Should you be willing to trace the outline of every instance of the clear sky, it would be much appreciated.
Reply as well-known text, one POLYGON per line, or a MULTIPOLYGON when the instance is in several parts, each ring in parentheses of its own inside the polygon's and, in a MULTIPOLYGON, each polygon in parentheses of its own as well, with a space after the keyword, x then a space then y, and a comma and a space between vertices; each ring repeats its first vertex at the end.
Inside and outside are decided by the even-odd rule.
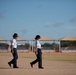
POLYGON ((18 33, 20 37, 31 39, 36 35, 38 34, 42 36, 52 37, 57 39, 60 38, 67 36, 75 36, 76 38, 76 0, 0 0, 0 37, 7 38, 11 38, 14 32, 18 33))

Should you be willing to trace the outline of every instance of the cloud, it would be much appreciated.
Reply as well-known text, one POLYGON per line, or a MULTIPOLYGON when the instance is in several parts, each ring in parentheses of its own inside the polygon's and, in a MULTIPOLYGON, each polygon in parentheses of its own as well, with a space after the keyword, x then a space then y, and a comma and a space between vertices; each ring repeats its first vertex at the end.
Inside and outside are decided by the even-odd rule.
POLYGON ((70 19, 69 22, 76 22, 76 17, 74 17, 70 19))
POLYGON ((42 4, 38 4, 37 7, 38 8, 42 8, 44 6, 42 4))
POLYGON ((2 10, 4 11, 0 11, 0 20, 3 19, 4 19, 6 10, 2 10))
POLYGON ((3 13, 1 11, 0 13, 0 19, 3 19, 4 17, 3 13))
POLYGON ((64 25, 64 23, 54 23, 56 24, 52 24, 52 26, 57 27, 64 25))
POLYGON ((49 27, 59 27, 64 25, 64 23, 54 23, 50 24, 52 23, 48 23, 44 26, 48 28, 49 27))
POLYGON ((25 34, 27 31, 26 29, 21 29, 21 31, 20 29, 21 33, 25 34))
POLYGON ((50 23, 48 23, 43 27, 47 28, 50 27, 50 23))
POLYGON ((76 30, 76 26, 72 26, 71 24, 71 26, 67 26, 64 28, 71 30, 76 30))

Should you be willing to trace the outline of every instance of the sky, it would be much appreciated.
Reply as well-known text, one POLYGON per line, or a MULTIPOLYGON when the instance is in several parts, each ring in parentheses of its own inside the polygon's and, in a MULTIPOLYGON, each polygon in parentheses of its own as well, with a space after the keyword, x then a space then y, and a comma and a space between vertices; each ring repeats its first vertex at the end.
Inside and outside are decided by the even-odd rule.
POLYGON ((19 37, 30 39, 34 38, 37 35, 45 36, 54 38, 58 39, 64 37, 71 36, 76 37, 76 0, 0 0, 0 37, 8 39, 12 38, 12 36, 14 33, 18 33, 19 37))

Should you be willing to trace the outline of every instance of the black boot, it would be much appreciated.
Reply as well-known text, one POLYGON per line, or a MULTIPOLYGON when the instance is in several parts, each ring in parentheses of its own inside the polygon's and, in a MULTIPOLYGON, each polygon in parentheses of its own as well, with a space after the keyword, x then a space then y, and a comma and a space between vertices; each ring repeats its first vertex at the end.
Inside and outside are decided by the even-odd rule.
POLYGON ((11 63, 9 62, 8 63, 8 64, 11 68, 11 63))
POLYGON ((13 68, 20 68, 16 65, 13 65, 13 68))
POLYGON ((16 66, 15 66, 12 68, 20 68, 16 66))
POLYGON ((33 69, 33 64, 31 62, 30 64, 33 69))
POLYGON ((39 69, 44 69, 44 67, 39 67, 39 69))

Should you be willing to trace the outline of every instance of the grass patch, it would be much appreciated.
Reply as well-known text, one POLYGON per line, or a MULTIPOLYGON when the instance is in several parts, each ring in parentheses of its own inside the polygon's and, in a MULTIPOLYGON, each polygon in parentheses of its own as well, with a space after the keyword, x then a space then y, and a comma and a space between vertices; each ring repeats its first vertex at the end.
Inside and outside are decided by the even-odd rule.
MULTIPOLYGON (((76 53, 43 53, 43 59, 47 60, 56 61, 63 61, 72 62, 76 63, 76 53)), ((36 58, 35 54, 33 53, 18 53, 19 57, 26 58, 36 58)), ((0 56, 12 56, 12 54, 10 53, 0 53, 0 56)))
POLYGON ((76 64, 76 53, 49 53, 47 54, 43 54, 43 58, 47 60, 58 61, 64 61, 75 62, 76 64))

